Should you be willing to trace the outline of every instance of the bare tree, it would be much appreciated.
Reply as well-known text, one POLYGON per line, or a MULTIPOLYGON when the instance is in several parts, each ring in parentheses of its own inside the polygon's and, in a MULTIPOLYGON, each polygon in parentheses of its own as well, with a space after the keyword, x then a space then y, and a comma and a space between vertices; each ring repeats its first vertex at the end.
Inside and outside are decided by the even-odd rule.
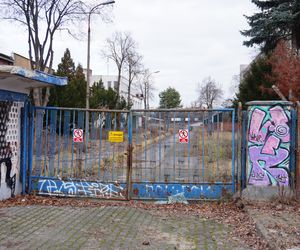
POLYGON ((143 70, 142 67, 143 67, 142 62, 142 56, 138 54, 138 53, 135 49, 131 49, 128 54, 126 62, 126 70, 128 73, 128 82, 127 101, 128 105, 130 105, 131 99, 131 92, 132 84, 133 84, 135 80, 137 80, 139 75, 141 74, 143 70))
POLYGON ((149 109, 149 102, 151 98, 151 101, 154 97, 154 92, 156 89, 151 78, 152 73, 150 73, 149 69, 147 69, 142 72, 140 79, 139 87, 143 95, 144 107, 144 109, 149 109))
MULTIPOLYGON (((62 30, 64 29, 69 31, 68 25, 74 20, 78 20, 78 12, 83 11, 83 3, 78 0, 3 0, 0 4, 2 15, 4 18, 21 24, 25 26, 28 32, 29 57, 31 66, 31 68, 52 73, 53 55, 54 57, 53 45, 54 35, 57 30, 62 30)), ((50 93, 50 89, 48 87, 44 96, 44 101, 42 95, 42 89, 35 89, 33 96, 36 105, 47 105, 50 93)))
POLYGON ((223 93, 222 89, 218 86, 215 80, 210 77, 205 77, 202 82, 198 87, 198 92, 199 94, 198 101, 200 104, 200 106, 205 105, 206 108, 211 109, 213 108, 213 106, 215 103, 217 101, 222 97, 223 93))
POLYGON ((115 62, 118 72, 117 86, 116 90, 117 94, 117 100, 119 99, 120 93, 120 87, 122 71, 125 65, 127 59, 130 54, 130 51, 134 51, 136 47, 136 43, 135 42, 132 38, 130 33, 116 32, 115 32, 112 37, 107 39, 106 42, 106 49, 102 51, 102 54, 109 59, 115 62))

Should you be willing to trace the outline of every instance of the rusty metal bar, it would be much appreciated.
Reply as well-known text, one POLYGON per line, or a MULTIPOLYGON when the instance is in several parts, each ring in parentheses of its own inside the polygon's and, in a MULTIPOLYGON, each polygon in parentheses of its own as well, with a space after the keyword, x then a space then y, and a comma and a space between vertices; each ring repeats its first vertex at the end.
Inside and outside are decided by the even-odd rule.
POLYGON ((76 108, 60 107, 56 107, 46 106, 44 107, 38 106, 33 107, 36 109, 47 110, 62 110, 77 111, 81 111, 98 112, 105 112, 114 113, 112 112, 119 113, 129 113, 132 111, 128 110, 122 110, 104 109, 94 109, 76 108))
POLYGON ((133 146, 129 144, 128 146, 127 153, 127 169, 126 182, 127 190, 126 195, 126 199, 129 200, 131 199, 132 179, 132 160, 133 146))
POLYGON ((135 112, 148 112, 152 113, 153 112, 205 112, 209 111, 214 112, 219 112, 232 111, 235 109, 231 108, 222 108, 220 109, 187 109, 133 109, 130 111, 135 112))
POLYGON ((127 170, 126 181, 127 191, 126 196, 127 200, 130 200, 131 198, 132 178, 132 163, 133 155, 132 136, 132 114, 131 112, 129 117, 128 124, 128 140, 127 159, 127 170))
POLYGON ((300 102, 297 102, 297 145, 296 162, 295 176, 296 182, 296 196, 299 197, 300 197, 300 118, 300 102))

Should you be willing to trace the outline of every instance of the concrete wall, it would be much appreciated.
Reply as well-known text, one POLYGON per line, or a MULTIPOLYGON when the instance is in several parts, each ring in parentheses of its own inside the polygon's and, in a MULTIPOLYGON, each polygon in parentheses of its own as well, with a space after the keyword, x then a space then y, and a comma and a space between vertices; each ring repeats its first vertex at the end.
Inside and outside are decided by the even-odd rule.
POLYGON ((280 185, 289 186, 290 165, 289 167, 290 159, 290 142, 291 138, 290 134, 291 128, 291 112, 289 106, 285 106, 278 104, 270 106, 256 106, 256 105, 249 107, 248 138, 248 155, 247 159, 248 163, 248 184, 262 186, 267 186, 271 185, 275 186, 280 185))
POLYGON ((21 132, 21 108, 24 104, 23 102, 9 101, 0 99, 0 163, 0 170, 1 168, 0 177, 0 200, 9 198, 21 193, 20 168, 20 159, 21 132))
POLYGON ((291 174, 291 141, 296 139, 296 136, 292 134, 292 128, 291 113, 292 107, 290 103, 286 102, 260 102, 258 103, 252 102, 248 108, 247 141, 247 164, 246 168, 247 176, 247 187, 244 193, 248 196, 252 196, 264 198, 273 196, 278 193, 278 186, 285 186, 288 190, 292 183, 291 174))

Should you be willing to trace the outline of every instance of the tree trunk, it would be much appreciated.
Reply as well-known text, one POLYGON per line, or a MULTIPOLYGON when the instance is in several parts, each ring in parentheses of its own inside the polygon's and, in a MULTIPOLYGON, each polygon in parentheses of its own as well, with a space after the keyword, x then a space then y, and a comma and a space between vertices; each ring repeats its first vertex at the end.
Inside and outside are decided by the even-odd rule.
POLYGON ((128 93, 127 100, 127 104, 129 110, 130 105, 130 101, 131 97, 130 99, 131 91, 131 85, 132 81, 131 76, 132 75, 131 71, 131 67, 129 67, 129 73, 128 78, 129 76, 128 83, 128 91, 127 95, 128 93))
POLYGON ((120 91, 121 77, 121 70, 122 70, 120 66, 118 69, 118 73, 117 86, 116 90, 117 94, 117 102, 119 99, 120 95, 120 91))

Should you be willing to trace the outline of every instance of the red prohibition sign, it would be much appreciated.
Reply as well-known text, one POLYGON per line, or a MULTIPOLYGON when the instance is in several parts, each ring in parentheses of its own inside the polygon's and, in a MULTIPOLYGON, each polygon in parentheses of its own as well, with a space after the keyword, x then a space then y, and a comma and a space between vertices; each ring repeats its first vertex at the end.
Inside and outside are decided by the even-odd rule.
POLYGON ((179 130, 179 142, 182 143, 188 143, 189 139, 189 133, 187 129, 185 130, 179 130))
POLYGON ((179 130, 179 134, 180 138, 184 139, 188 137, 188 132, 185 130, 179 130))
POLYGON ((83 142, 83 130, 81 129, 74 129, 73 140, 75 142, 83 142))
POLYGON ((83 131, 78 129, 77 128, 74 132, 74 137, 79 138, 81 138, 83 134, 83 131))

